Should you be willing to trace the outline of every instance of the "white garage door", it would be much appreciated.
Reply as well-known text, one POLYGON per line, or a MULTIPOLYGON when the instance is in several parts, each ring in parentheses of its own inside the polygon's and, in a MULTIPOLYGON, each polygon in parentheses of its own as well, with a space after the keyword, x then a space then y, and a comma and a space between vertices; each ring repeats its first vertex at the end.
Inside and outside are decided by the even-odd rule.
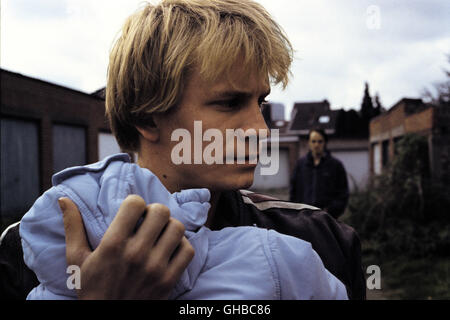
POLYGON ((251 189, 262 190, 272 189, 285 188, 289 187, 289 154, 287 149, 280 149, 279 152, 278 166, 278 170, 276 174, 272 175, 261 175, 261 167, 260 163, 256 168, 255 173, 254 182, 251 189))
POLYGON ((366 185, 369 174, 369 152, 364 150, 362 151, 336 151, 332 152, 333 156, 338 159, 342 162, 347 172, 348 179, 350 191, 353 191, 355 188, 355 183, 360 189, 366 185))

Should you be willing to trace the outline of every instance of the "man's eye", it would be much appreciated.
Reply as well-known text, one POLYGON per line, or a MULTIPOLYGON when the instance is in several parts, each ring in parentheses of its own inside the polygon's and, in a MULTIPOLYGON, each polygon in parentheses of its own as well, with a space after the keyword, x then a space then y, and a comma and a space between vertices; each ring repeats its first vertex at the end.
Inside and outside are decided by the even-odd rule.
POLYGON ((259 101, 259 105, 261 108, 268 104, 268 101, 265 99, 259 101))
POLYGON ((230 99, 232 100, 227 100, 216 102, 216 104, 230 109, 238 109, 242 106, 242 102, 238 99, 230 99))

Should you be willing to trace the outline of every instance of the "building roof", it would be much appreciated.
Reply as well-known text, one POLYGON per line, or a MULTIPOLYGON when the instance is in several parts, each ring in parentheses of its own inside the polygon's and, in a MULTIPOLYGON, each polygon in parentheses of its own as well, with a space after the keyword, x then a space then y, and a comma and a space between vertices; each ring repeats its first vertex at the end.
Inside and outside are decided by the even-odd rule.
POLYGON ((106 87, 102 87, 104 88, 101 88, 97 90, 90 94, 93 96, 103 99, 105 99, 105 91, 106 87))
POLYGON ((328 134, 334 134, 336 129, 336 123, 338 112, 337 110, 330 110, 330 103, 326 100, 319 102, 313 102, 295 103, 291 115, 291 121, 289 125, 288 130, 293 133, 308 134, 312 128, 321 128, 328 134))
POLYGON ((271 102, 264 104, 261 111, 267 126, 271 129, 279 129, 280 133, 284 133, 287 127, 288 123, 284 118, 284 104, 271 102))
POLYGON ((386 117, 389 117, 392 112, 397 109, 403 106, 404 106, 404 111, 406 115, 409 115, 420 112, 428 108, 432 107, 432 105, 423 102, 423 100, 419 98, 402 98, 386 111, 371 119, 370 122, 375 121, 382 121, 380 120, 386 117))
POLYGON ((390 108, 388 112, 399 107, 402 105, 406 106, 405 107, 405 112, 406 114, 410 114, 422 111, 423 110, 427 107, 422 100, 423 99, 407 98, 403 98, 400 100, 390 108))
POLYGON ((0 67, 0 72, 4 74, 15 78, 22 79, 28 79, 26 80, 31 81, 34 83, 39 83, 47 87, 53 87, 57 89, 58 90, 63 90, 74 94, 83 96, 88 97, 92 97, 99 98, 101 97, 97 96, 68 87, 37 78, 24 75, 20 73, 14 72, 1 68, 0 67))

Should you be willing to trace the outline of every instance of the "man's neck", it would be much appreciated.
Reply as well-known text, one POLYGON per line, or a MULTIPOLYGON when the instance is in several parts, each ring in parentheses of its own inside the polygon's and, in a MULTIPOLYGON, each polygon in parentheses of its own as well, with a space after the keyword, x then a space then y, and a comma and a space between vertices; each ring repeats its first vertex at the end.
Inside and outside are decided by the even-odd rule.
POLYGON ((316 153, 312 153, 313 162, 315 166, 319 165, 321 161, 321 160, 324 155, 323 153, 318 154, 316 153))
MULTIPOLYGON (((141 167, 146 168, 152 171, 152 173, 156 175, 169 192, 172 193, 179 191, 182 189, 175 179, 169 173, 165 173, 161 168, 147 161, 147 162, 140 157, 136 163, 141 167)), ((208 217, 205 226, 210 228, 214 223, 214 219, 216 215, 217 207, 221 192, 219 191, 211 191, 211 196, 210 201, 211 207, 208 213, 208 217)))
POLYGON ((217 211, 217 207, 221 193, 217 191, 216 191, 211 192, 211 197, 210 201, 211 207, 208 213, 208 216, 205 226, 209 228, 212 228, 217 211))
POLYGON ((170 193, 172 193, 181 191, 182 187, 179 183, 179 180, 175 176, 171 174, 171 171, 166 164, 166 166, 161 165, 160 161, 153 160, 158 158, 156 153, 156 156, 152 157, 138 157, 137 164, 141 167, 150 170, 153 174, 157 176, 160 181, 170 193))

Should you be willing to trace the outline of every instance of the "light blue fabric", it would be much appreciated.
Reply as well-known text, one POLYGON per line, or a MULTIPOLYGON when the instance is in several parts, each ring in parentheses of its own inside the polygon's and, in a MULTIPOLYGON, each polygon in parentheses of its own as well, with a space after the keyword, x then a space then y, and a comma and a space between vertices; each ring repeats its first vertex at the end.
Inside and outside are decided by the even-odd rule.
POLYGON ((140 195, 147 203, 162 203, 170 209, 171 216, 181 221, 186 226, 186 235, 195 250, 195 256, 171 293, 170 299, 347 299, 345 287, 341 282, 325 269, 321 260, 308 242, 270 230, 253 227, 238 227, 212 231, 204 226, 209 208, 210 192, 206 189, 191 189, 171 194, 167 190, 153 173, 130 162, 128 154, 118 154, 91 165, 69 168, 53 176, 53 187, 43 194, 21 220, 20 229, 25 263, 38 277, 40 284, 29 293, 27 299, 76 299, 76 292, 67 288, 66 282, 69 275, 66 270, 64 226, 57 200, 61 197, 68 197, 73 200, 81 212, 90 245, 96 248, 125 198, 130 194, 140 195))

